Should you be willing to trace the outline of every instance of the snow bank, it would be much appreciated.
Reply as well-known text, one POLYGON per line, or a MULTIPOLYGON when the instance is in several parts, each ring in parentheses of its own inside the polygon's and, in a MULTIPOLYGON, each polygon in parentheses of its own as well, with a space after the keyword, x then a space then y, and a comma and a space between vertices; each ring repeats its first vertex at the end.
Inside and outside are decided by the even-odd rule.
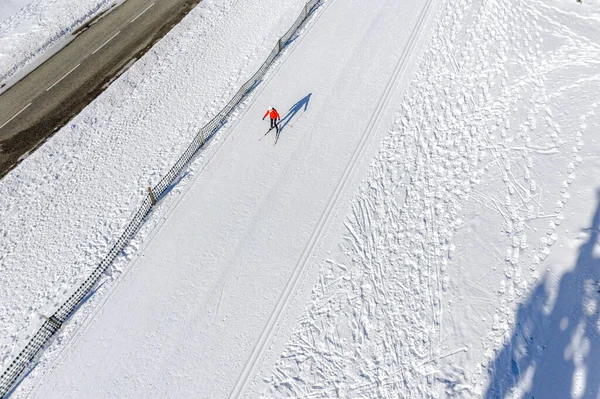
POLYGON ((49 2, 44 0, 8 0, 3 2, 0 12, 0 93, 58 51, 72 39, 72 34, 87 22, 112 7, 121 4, 124 0, 57 0, 49 2))

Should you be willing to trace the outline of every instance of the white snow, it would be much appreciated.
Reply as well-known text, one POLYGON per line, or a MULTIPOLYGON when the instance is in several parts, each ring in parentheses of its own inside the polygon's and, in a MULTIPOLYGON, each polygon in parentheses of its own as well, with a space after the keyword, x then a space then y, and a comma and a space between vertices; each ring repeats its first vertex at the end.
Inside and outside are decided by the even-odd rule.
POLYGON ((506 397, 571 397, 597 397, 600 385, 594 369, 600 367, 597 314, 598 291, 581 285, 595 286, 600 279, 593 259, 580 244, 568 245, 580 230, 599 225, 591 218, 600 206, 594 175, 600 150, 593 133, 599 128, 600 26, 591 24, 600 9, 595 5, 510 1, 452 1, 443 12, 431 44, 401 105, 391 133, 386 137, 346 221, 347 232, 329 259, 322 259, 321 272, 310 301, 265 388, 265 397, 506 397), (546 287, 544 282, 568 271, 579 286, 546 287), (555 327, 562 318, 574 317, 567 336, 557 340, 555 327), (580 305, 587 303, 586 317, 580 316, 580 305), (540 301, 534 308, 526 303, 540 301))
MULTIPOLYGON (((327 0, 257 88, 164 200, 96 292, 61 331, 13 397, 261 397, 595 398, 600 391, 600 263, 600 199, 598 179, 600 148, 600 2, 496 0, 422 1, 377 0, 372 2, 327 0), (267 106, 275 105, 283 115, 300 100, 307 102, 284 127, 279 143, 273 147, 273 131, 262 140, 267 123, 260 120, 267 106)), ((293 0, 204 1, 179 25, 77 117, 0 182, 0 365, 4 367, 41 319, 97 264, 143 197, 143 188, 159 180, 195 133, 260 65, 277 39, 298 15, 304 2, 293 0)))

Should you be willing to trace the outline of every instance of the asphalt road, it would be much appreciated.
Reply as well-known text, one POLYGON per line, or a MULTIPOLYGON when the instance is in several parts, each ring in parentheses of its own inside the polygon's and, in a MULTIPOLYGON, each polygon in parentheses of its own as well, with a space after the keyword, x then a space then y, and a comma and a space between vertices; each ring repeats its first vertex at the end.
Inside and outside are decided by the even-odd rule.
POLYGON ((0 96, 0 177, 4 176, 28 154, 36 148, 80 111, 105 89, 108 83, 123 71, 132 59, 138 59, 187 14, 201 0, 128 0, 121 5, 83 27, 71 43, 0 96))

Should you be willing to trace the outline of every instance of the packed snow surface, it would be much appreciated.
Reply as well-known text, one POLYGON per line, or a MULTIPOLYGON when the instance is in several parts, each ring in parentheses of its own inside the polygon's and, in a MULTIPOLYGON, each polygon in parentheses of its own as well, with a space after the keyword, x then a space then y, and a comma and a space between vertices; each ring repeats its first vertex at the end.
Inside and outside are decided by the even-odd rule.
MULTIPOLYGON (((597 179, 600 157, 600 7, 599 1, 431 0, 421 2, 378 0, 372 2, 327 0, 284 52, 268 75, 163 201, 97 291, 72 318, 15 393, 14 397, 213 397, 550 398, 597 398, 600 390, 600 292, 600 186, 597 179), (284 116, 277 146, 261 117, 271 104, 284 116)), ((205 1, 82 113, 0 182, 0 359, 4 367, 35 327, 99 261, 143 197, 143 188, 157 181, 197 131, 256 69, 301 10, 302 0, 205 1)))

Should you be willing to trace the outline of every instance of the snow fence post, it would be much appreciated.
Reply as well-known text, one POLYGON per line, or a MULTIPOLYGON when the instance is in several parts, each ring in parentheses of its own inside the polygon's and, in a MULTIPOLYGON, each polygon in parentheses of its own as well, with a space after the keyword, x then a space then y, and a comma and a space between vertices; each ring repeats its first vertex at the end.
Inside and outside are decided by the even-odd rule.
POLYGON ((53 314, 52 316, 48 317, 43 316, 57 329, 57 330, 61 328, 62 324, 53 314))
POLYGON ((149 197, 150 197, 151 203, 153 206, 156 205, 156 200, 151 188, 152 187, 148 187, 147 189, 149 197))

